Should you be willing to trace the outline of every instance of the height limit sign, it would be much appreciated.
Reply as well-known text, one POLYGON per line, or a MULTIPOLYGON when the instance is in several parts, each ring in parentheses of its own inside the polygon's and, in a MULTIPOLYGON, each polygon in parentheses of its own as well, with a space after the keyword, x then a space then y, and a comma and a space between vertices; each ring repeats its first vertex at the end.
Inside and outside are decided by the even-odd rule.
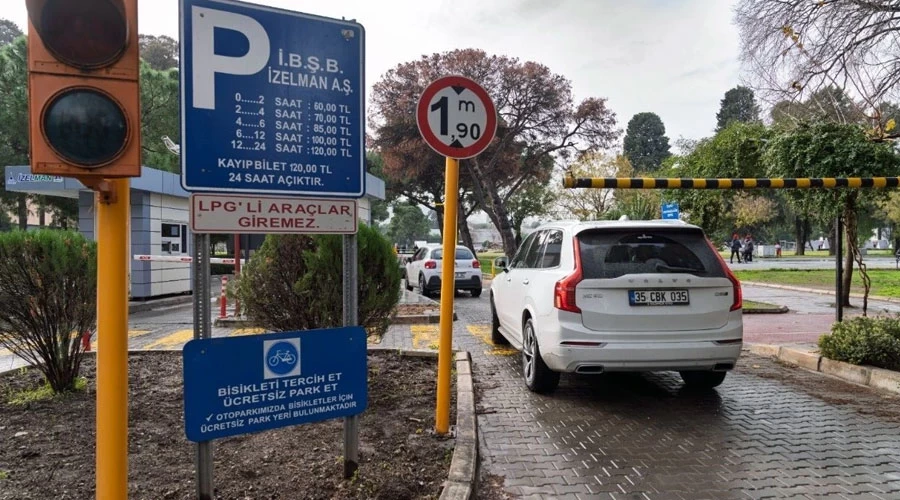
POLYGON ((447 76, 433 82, 424 90, 417 107, 417 124, 421 134, 428 145, 441 155, 452 158, 461 159, 470 158, 479 154, 490 144, 496 134, 497 120, 495 108, 486 91, 477 83, 467 78, 458 76, 447 76))

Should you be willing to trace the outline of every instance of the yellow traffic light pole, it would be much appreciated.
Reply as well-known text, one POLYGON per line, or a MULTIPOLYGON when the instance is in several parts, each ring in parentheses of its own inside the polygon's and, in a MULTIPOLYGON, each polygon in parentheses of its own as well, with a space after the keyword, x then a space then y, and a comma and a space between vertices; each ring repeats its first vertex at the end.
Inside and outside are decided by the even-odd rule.
POLYGON ((128 303, 127 272, 125 264, 127 257, 127 234, 129 226, 130 181, 126 178, 106 181, 111 190, 98 192, 96 207, 98 224, 97 329, 98 344, 97 353, 96 440, 96 499, 101 500, 121 500, 128 498, 128 365, 127 335, 128 321, 128 303))
POLYGON ((442 271, 440 303, 440 333, 439 344, 436 414, 435 433, 443 435, 449 432, 450 398, 450 380, 452 349, 453 310, 454 305, 455 265, 457 222, 458 180, 459 163, 458 159, 446 157, 443 241, 442 271))

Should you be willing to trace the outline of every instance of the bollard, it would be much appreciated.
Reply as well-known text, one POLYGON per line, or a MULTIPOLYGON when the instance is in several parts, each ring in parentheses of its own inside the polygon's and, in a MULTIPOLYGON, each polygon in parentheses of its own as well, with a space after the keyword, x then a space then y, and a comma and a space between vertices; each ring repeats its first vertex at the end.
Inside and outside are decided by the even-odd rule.
POLYGON ((227 276, 222 276, 222 285, 220 297, 220 318, 226 318, 226 305, 227 307, 226 298, 226 291, 228 279, 227 276))

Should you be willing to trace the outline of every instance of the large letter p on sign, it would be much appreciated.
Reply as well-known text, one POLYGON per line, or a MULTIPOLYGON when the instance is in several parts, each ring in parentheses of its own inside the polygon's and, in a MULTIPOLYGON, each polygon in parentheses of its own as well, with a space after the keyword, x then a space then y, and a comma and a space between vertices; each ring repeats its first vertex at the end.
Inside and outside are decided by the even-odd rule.
POLYGON ((262 25, 253 18, 238 14, 194 6, 192 10, 192 19, 193 47, 192 51, 193 69, 193 108, 215 109, 215 74, 220 73, 236 75, 252 75, 264 68, 270 58, 270 44, 268 36, 262 25), (219 28, 237 31, 247 38, 249 45, 247 53, 239 57, 225 56, 215 54, 214 31, 219 28))

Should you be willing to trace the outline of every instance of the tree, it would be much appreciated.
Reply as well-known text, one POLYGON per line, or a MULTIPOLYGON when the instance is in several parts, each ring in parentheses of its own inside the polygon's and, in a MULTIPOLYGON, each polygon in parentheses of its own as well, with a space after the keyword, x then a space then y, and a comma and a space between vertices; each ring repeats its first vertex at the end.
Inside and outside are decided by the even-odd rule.
POLYGON ((393 216, 388 225, 387 235, 389 240, 406 247, 412 247, 416 240, 425 240, 430 231, 430 225, 427 217, 418 206, 406 202, 398 202, 393 205, 393 216))
POLYGON ((158 36, 139 34, 139 51, 141 59, 147 62, 151 68, 160 71, 178 68, 179 62, 179 47, 178 42, 170 37, 164 35, 158 36))
MULTIPOLYGON (((830 123, 822 123, 810 125, 801 125, 795 129, 782 132, 773 137, 763 157, 771 177, 851 177, 894 176, 900 172, 900 159, 889 144, 871 141, 861 126, 830 123)), ((848 249, 843 266, 843 295, 840 299, 842 304, 849 305, 849 293, 854 260, 858 265, 868 297, 868 277, 858 249, 857 230, 857 211, 862 204, 882 202, 888 195, 882 190, 840 189, 797 189, 787 191, 791 205, 799 212, 816 215, 819 221, 833 221, 839 214, 842 218, 846 229, 848 249)), ((868 299, 864 297, 864 309, 868 299)))
MULTIPOLYGON (((25 37, 20 37, 0 48, 0 165, 16 165, 29 164, 29 146, 28 137, 29 123, 27 93, 27 43, 25 37)), ((0 193, 0 210, 11 210, 17 212, 19 229, 27 229, 28 207, 28 197, 23 193, 13 193, 5 191, 5 176, 0 176, 0 187, 4 188, 0 193)))
MULTIPOLYGON (((390 202, 397 197, 387 188, 386 199, 383 200, 379 199, 372 200, 370 206, 372 222, 377 228, 382 222, 387 221, 390 216, 388 208, 390 202)), ((384 175, 383 171, 384 165, 382 157, 378 152, 371 151, 366 154, 366 167, 367 172, 382 179, 384 175)))
POLYGON ((0 47, 6 46, 14 41, 18 38, 24 35, 20 28, 13 22, 7 19, 0 18, 0 47))
POLYGON ((626 134, 624 138, 624 155, 628 158, 636 173, 645 173, 657 170, 665 159, 670 156, 669 138, 665 135, 665 127, 659 116, 651 112, 643 112, 634 115, 627 125, 626 134))
MULTIPOLYGON (((733 122, 713 137, 700 140, 688 154, 672 159, 662 173, 667 176, 676 177, 721 178, 764 177, 765 167, 761 160, 769 132, 761 123, 749 123, 733 122)), ((734 224, 733 201, 738 191, 732 190, 691 190, 668 190, 662 195, 667 199, 679 202, 681 211, 687 214, 687 220, 702 227, 715 241, 731 234, 734 224)))
MULTIPOLYGON (((605 218, 605 214, 615 206, 615 191, 611 189, 568 189, 560 186, 557 196, 558 218, 575 218, 579 220, 599 220, 605 218)), ((579 178, 628 176, 634 171, 626 157, 622 155, 613 156, 605 153, 592 153, 583 155, 569 167, 567 174, 579 178)))
POLYGON ((716 132, 721 130, 734 121, 746 123, 759 122, 759 107, 756 103, 754 94, 752 90, 743 86, 738 86, 727 91, 720 103, 720 109, 716 116, 717 120, 716 132))
POLYGON ((522 226, 526 218, 543 216, 549 213, 556 201, 556 192, 548 186, 548 182, 541 182, 537 180, 530 180, 519 190, 514 193, 507 201, 511 220, 516 240, 516 246, 520 245, 522 240, 522 226))
POLYGON ((588 98, 575 105, 570 82, 563 76, 552 73, 548 67, 535 62, 522 62, 514 58, 492 55, 476 49, 463 49, 423 57, 419 60, 403 63, 388 72, 373 87, 371 125, 376 131, 376 144, 385 158, 385 173, 412 192, 406 196, 419 203, 418 193, 427 192, 433 202, 442 199, 443 159, 424 144, 418 133, 415 118, 416 104, 426 84, 446 74, 459 74, 479 82, 492 98, 498 113, 498 129, 496 138, 488 149, 479 156, 461 162, 460 187, 471 201, 466 205, 470 209, 479 208, 486 213, 501 235, 505 252, 509 255, 515 254, 516 243, 507 201, 532 178, 548 178, 548 158, 564 161, 581 151, 595 151, 610 145, 618 136, 615 126, 615 115, 607 108, 605 99, 588 98))
POLYGON ((742 62, 755 82, 754 87, 763 91, 771 102, 801 100, 818 90, 828 86, 850 89, 861 101, 863 109, 870 118, 877 119, 876 106, 897 90, 897 83, 900 79, 900 66, 896 62, 896 48, 900 40, 900 3, 893 1, 851 0, 812 1, 802 0, 746 0, 738 4, 734 19, 740 33, 742 62))
POLYGON ((180 173, 180 161, 178 156, 169 152, 161 137, 166 136, 177 139, 180 135, 179 94, 179 77, 177 68, 161 71, 152 68, 150 64, 142 60, 140 73, 141 85, 141 132, 142 162, 146 165, 169 172, 180 173))
MULTIPOLYGON (((813 92, 805 99, 801 101, 780 101, 772 108, 771 115, 773 122, 776 126, 789 128, 804 123, 829 122, 847 124, 865 124, 867 120, 861 109, 845 91, 835 86, 826 86, 813 92)), ((893 115, 893 110, 883 103, 879 108, 893 115)))

